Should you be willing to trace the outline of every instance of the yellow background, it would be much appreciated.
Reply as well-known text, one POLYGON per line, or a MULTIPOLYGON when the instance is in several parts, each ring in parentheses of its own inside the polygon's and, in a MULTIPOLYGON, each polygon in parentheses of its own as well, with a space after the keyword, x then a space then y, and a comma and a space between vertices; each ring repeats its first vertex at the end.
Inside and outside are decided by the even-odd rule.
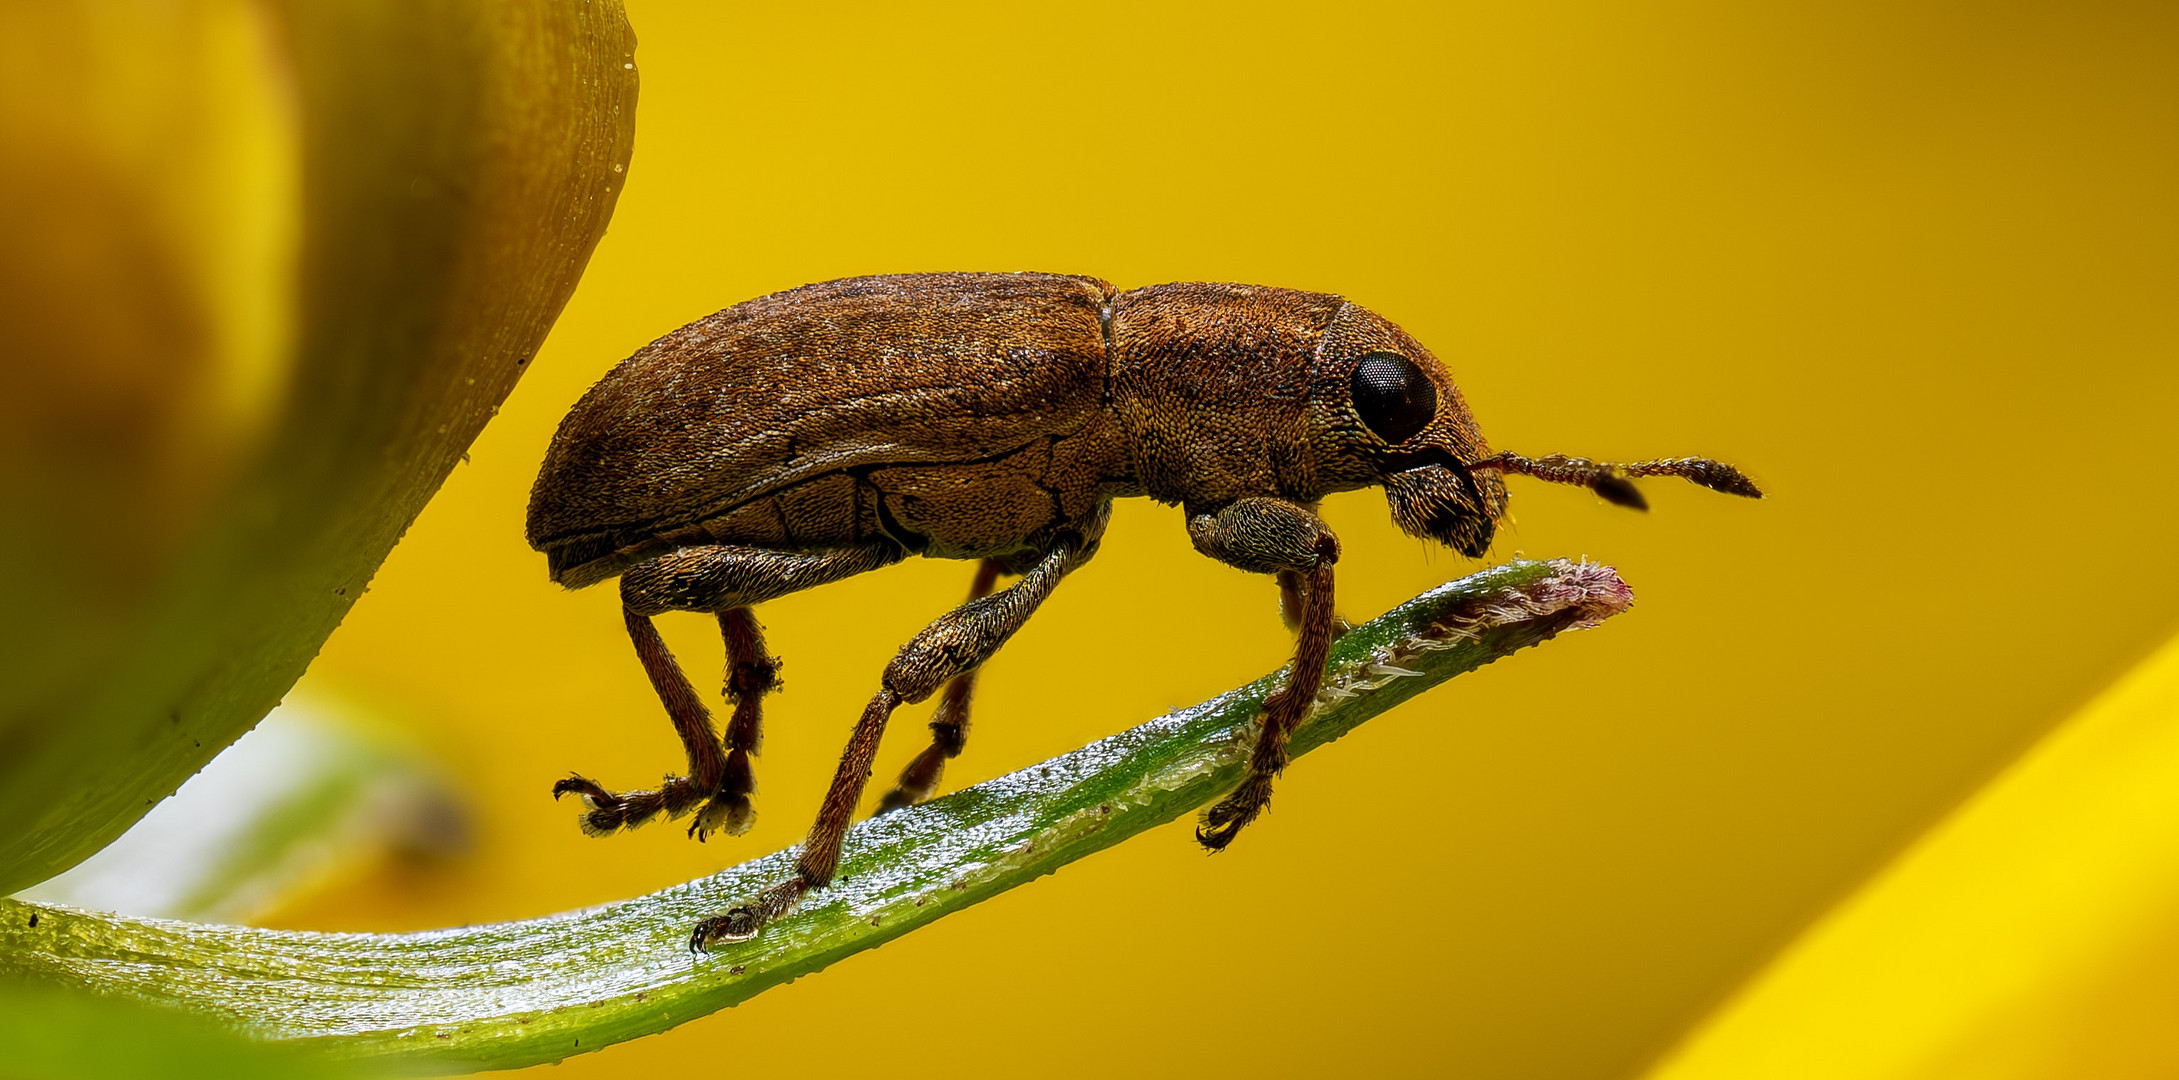
MULTIPOLYGON (((1039 269, 1096 274, 1123 285, 1233 279, 1343 293, 1400 323, 1448 362, 1494 444, 1532 454, 1710 454, 1745 465, 1774 496, 1759 505, 1652 481, 1648 516, 1520 479, 1494 557, 1585 555, 1619 566, 1641 598, 1631 615, 1461 680, 1295 765, 1269 818, 1213 859, 1176 824, 731 1011, 561 1065, 553 1075, 1388 1073, 1607 1078, 1639 1069, 1870 869, 2176 627, 2179 430, 2179 23, 2168 5, 1657 4, 1635 10, 1524 5, 1005 5, 950 9, 629 1, 643 81, 635 161, 613 225, 543 353, 305 679, 378 702, 444 752, 478 807, 475 855, 450 869, 388 868, 291 906, 281 925, 396 930, 534 915, 652 890, 799 840, 853 717, 897 644, 961 596, 967 565, 917 562, 764 607, 788 691, 770 702, 756 830, 699 847, 670 825, 594 842, 546 792, 570 768, 625 786, 678 766, 678 748, 621 630, 611 589, 561 593, 520 538, 527 490, 557 418, 612 363, 664 331, 755 294, 847 274, 926 269, 1039 269)), ((948 788, 1031 763, 1273 668, 1290 648, 1268 584, 1193 555, 1173 509, 1123 503, 1105 548, 986 670, 974 737, 948 788)), ((1346 545, 1341 607, 1360 618, 1475 565, 1397 534, 1376 492, 1327 504, 1346 545)), ((720 647, 706 617, 661 620, 699 686, 715 686, 720 647)), ((922 744, 924 708, 902 711, 878 769, 885 778, 922 744)))

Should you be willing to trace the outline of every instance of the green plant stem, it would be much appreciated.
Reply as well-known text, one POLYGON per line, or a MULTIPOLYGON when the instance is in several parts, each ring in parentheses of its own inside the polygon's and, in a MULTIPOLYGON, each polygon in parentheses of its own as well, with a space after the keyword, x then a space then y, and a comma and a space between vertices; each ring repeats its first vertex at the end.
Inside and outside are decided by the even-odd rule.
MULTIPOLYGON (((785 850, 642 898, 539 919, 412 934, 332 934, 184 924, 0 901, 0 976, 58 981, 210 1015, 258 1036, 425 1072, 501 1069, 552 1061, 658 1031, 738 1002, 1187 814, 1238 783, 1260 703, 1282 676, 1275 675, 1032 767, 857 826, 848 837, 840 878, 754 939, 692 958, 685 948, 692 926, 786 875, 793 853, 785 850)), ((1304 754, 1443 680, 1627 608, 1632 594, 1609 567, 1558 561, 1509 563, 1439 587, 1348 633, 1335 645, 1318 707, 1295 733, 1293 751, 1304 754)))

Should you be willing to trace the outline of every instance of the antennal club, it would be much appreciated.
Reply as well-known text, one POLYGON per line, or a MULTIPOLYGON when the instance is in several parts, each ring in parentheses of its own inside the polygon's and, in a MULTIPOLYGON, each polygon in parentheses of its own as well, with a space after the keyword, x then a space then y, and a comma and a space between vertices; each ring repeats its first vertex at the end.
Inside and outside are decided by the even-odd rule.
POLYGON ((1602 462, 1556 454, 1533 459, 1510 453, 1502 453, 1468 464, 1468 469, 1496 469, 1502 473, 1527 475, 1552 483, 1585 486, 1610 503, 1639 510, 1647 510, 1647 501, 1631 481, 1638 476, 1677 476, 1715 491, 1752 498, 1762 498, 1762 492, 1734 466, 1709 459, 1697 458, 1662 459, 1631 463, 1602 462))

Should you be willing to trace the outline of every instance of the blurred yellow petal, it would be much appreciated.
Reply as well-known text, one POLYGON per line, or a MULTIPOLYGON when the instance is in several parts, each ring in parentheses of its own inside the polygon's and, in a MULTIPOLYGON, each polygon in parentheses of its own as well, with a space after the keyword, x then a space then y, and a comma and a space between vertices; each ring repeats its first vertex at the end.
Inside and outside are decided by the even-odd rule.
POLYGON ((0 195, 9 243, 0 250, 0 329, 8 390, 0 395, 0 497, 16 525, 0 533, 8 617, 0 626, 0 736, 11 751, 40 735, 106 666, 132 623, 144 617, 160 579, 263 432, 267 400, 283 381, 293 296, 300 157, 292 94, 273 66, 272 29, 253 4, 10 6, 0 16, 0 195))
POLYGON ((2179 640, 2175 640, 2041 742, 1802 937, 1652 1073, 1652 1080, 1724 1078, 2123 1078, 2179 1076, 2179 1072, 2179 849, 2179 640))
POLYGON ((289 688, 518 377, 564 304, 608 220, 631 154, 636 84, 632 35, 618 4, 516 0, 8 5, 0 23, 0 361, 0 502, 10 513, 0 549, 0 803, 0 894, 43 879, 95 852, 264 715, 289 688))

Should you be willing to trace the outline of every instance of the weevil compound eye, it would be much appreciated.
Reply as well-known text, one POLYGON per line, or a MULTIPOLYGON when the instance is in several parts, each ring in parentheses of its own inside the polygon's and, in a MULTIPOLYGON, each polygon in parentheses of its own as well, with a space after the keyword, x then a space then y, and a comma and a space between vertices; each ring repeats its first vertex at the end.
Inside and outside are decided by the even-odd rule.
POLYGON ((1418 365, 1403 356, 1382 352, 1365 355, 1355 366, 1351 384, 1352 401, 1359 417, 1372 432, 1389 444, 1401 443, 1427 426, 1435 416, 1438 398, 1435 386, 1418 365))

